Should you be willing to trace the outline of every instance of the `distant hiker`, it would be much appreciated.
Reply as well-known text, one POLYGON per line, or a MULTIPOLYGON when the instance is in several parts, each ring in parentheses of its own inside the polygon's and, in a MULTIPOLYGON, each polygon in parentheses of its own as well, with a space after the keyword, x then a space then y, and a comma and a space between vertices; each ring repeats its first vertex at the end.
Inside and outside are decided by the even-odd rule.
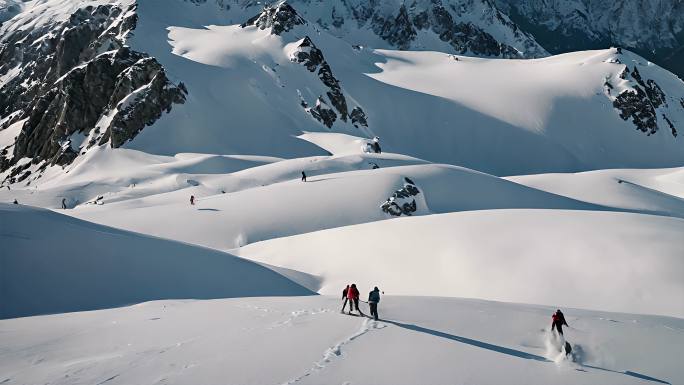
POLYGON ((195 204, 195 199, 194 195, 191 195, 190 200, 190 204, 193 205, 195 204))
POLYGON ((67 208, 66 205, 66 198, 63 198, 61 202, 62 208, 62 209, 66 209, 67 208))
POLYGON ((370 308, 370 312, 373 317, 377 321, 379 316, 378 315, 377 308, 378 304, 380 301, 380 292, 377 286, 369 293, 368 299, 368 303, 370 308))
MULTIPOLYGON (((349 290, 350 286, 351 285, 346 285, 346 288, 344 288, 342 294, 342 298, 344 301, 341 313, 344 313, 344 310, 346 306, 349 301, 348 297, 347 299, 347 294, 349 290)), ((351 304, 350 305, 351 307, 351 304)))
POLYGON ((353 311, 355 306, 360 315, 361 314, 362 314, 359 308, 359 298, 360 294, 355 284, 352 284, 347 291, 347 299, 349 300, 350 304, 350 309, 348 313, 350 315, 352 310, 353 311))
POLYGON ((303 170, 301 174, 302 174, 301 180, 302 182, 306 182, 307 180, 307 179, 306 175, 304 171, 303 170))
POLYGON ((561 337, 562 336, 563 336, 562 326, 565 325, 565 326, 569 326, 566 321, 562 312, 558 309, 557 309, 555 313, 552 316, 552 332, 555 328, 561 337))
POLYGON ((18 203, 17 199, 14 199, 13 204, 18 205, 18 203))

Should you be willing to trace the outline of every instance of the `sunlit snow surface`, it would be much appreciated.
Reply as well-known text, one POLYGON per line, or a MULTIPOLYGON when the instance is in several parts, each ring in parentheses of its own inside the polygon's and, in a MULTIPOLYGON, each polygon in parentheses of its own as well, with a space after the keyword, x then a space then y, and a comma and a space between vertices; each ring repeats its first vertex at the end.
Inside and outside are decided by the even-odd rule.
MULTIPOLYGON (((266 298, 243 298, 202 301, 157 301, 116 309, 15 319, 0 321, 2 335, 0 381, 7 383, 99 384, 163 383, 174 384, 472 384, 520 383, 525 384, 680 384, 683 377, 679 349, 684 342, 682 319, 564 309, 571 328, 566 328, 565 336, 573 343, 578 362, 566 360, 552 346, 548 331, 553 307, 431 297, 402 297, 386 295, 380 303, 380 321, 340 314, 341 302, 337 296, 266 298)), ((362 304, 361 311, 368 313, 367 306, 362 304)), ((370 288, 362 287, 362 296, 370 288)))
MULTIPOLYGON (((41 178, 0 188, 0 316, 0 344, 0 384, 192 384, 518 384, 647 384, 684 382, 679 351, 684 343, 684 168, 635 169, 629 167, 673 167, 684 160, 681 142, 664 129, 649 137, 618 117, 603 89, 606 78, 624 90, 615 49, 581 52, 528 61, 479 59, 431 51, 409 52, 369 46, 358 49, 311 23, 279 38, 252 27, 238 27, 260 7, 219 9, 216 2, 140 1, 138 26, 126 43, 159 59, 170 77, 187 85, 188 98, 122 148, 94 147, 65 167, 49 167, 41 178), (306 34, 321 48, 350 103, 364 106, 370 127, 355 128, 348 121, 329 130, 314 120, 299 104, 326 92, 318 77, 290 59, 292 51, 306 34), (352 281, 360 285, 362 300, 376 284, 384 291, 379 321, 340 314, 340 289, 352 281), (574 363, 559 355, 548 332, 551 312, 561 306, 570 324, 565 336, 574 345, 574 363), (411 217, 396 218, 380 210, 381 205, 408 182, 419 190, 411 217), (384 152, 365 153, 366 142, 378 134, 384 152)), ((44 0, 21 3, 26 12, 2 25, 31 27, 63 18, 84 2, 44 0)), ((668 94, 681 97, 681 80, 627 51, 619 58, 654 77, 668 94)), ((0 132, 0 147, 11 146, 20 130, 19 122, 0 132)), ((305 12, 309 19, 329 5, 322 1, 305 12)), ((357 39, 365 31, 336 31, 357 39)), ((74 146, 88 138, 74 135, 74 146)))

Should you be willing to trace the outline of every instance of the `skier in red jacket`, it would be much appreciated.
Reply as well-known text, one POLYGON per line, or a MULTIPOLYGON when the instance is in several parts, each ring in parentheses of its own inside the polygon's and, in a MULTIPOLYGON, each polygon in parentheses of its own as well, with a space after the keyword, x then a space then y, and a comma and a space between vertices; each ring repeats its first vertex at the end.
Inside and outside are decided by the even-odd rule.
POLYGON ((351 311, 353 311, 355 306, 360 315, 361 314, 362 314, 359 308, 359 301, 360 293, 357 288, 355 284, 352 284, 349 288, 347 292, 347 299, 349 300, 350 304, 350 309, 348 313, 349 314, 351 315, 351 311))
POLYGON ((552 316, 552 331, 556 329, 560 336, 563 336, 562 326, 565 325, 565 326, 569 326, 566 321, 562 312, 558 309, 557 310, 552 316))

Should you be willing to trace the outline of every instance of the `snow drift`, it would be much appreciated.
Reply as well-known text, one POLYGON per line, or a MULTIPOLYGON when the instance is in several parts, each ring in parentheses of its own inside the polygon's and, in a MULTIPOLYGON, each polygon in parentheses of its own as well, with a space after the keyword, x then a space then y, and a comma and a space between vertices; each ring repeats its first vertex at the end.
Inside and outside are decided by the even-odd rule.
POLYGON ((44 210, 17 205, 0 204, 0 237, 2 241, 0 260, 0 319, 40 314, 99 309, 159 299, 182 298, 218 298, 256 296, 307 295, 311 292, 267 268, 231 255, 181 243, 154 238, 94 224, 44 210))
POLYGON ((390 294, 467 297, 516 302, 549 304, 615 311, 684 316, 684 283, 680 277, 684 267, 684 219, 627 213, 551 210, 485 210, 405 218, 346 227, 260 242, 235 250, 236 254, 254 260, 294 269, 323 277, 320 293, 335 294, 346 284, 355 282, 363 287, 379 286, 390 294))

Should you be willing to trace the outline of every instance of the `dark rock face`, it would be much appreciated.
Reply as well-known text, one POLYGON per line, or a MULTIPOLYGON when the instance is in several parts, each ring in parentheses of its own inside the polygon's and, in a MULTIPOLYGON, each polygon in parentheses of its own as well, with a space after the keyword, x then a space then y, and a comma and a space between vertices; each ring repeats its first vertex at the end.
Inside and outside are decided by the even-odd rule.
MULTIPOLYGON (((316 73, 321 82, 325 85, 328 90, 326 94, 328 101, 335 109, 339 115, 340 120, 346 122, 348 117, 352 119, 352 123, 357 127, 360 125, 367 127, 367 121, 363 110, 359 107, 354 108, 351 115, 348 112, 348 105, 338 80, 335 78, 329 65, 325 60, 322 52, 315 45, 307 35, 290 56, 291 60, 304 66, 309 72, 316 73)), ((338 115, 326 107, 328 103, 321 97, 319 97, 315 107, 309 110, 312 116, 324 124, 329 128, 331 128, 338 115)))
POLYGON ((684 79, 684 37, 681 32, 684 28, 684 8, 682 1, 644 1, 622 0, 608 1, 600 0, 494 0, 497 6, 522 28, 534 36, 537 41, 552 54, 595 49, 601 49, 612 46, 622 46, 667 69, 684 79))
POLYGON ((627 90, 620 93, 614 101, 613 106, 619 110, 620 117, 624 120, 631 120, 637 129, 650 135, 658 131, 656 111, 647 95, 639 86, 635 86, 635 91, 627 90))
POLYGON ((507 45, 499 43, 496 39, 486 32, 469 23, 456 23, 450 14, 441 3, 435 3, 431 9, 422 12, 414 17, 413 22, 418 29, 424 30, 430 29, 439 36, 441 40, 447 42, 459 53, 463 54, 469 52, 481 56, 493 56, 509 58, 518 58, 522 55, 515 49, 507 45))
MULTIPOLYGON (((375 34, 400 49, 405 50, 410 48, 420 30, 430 30, 438 35, 440 39, 453 47, 456 53, 463 54, 469 53, 479 56, 484 56, 510 58, 520 58, 525 57, 523 53, 508 45, 500 43, 490 34, 470 23, 456 22, 449 11, 445 7, 440 0, 433 0, 428 8, 416 8, 414 4, 408 8, 402 4, 395 16, 384 16, 376 12, 371 5, 366 8, 354 9, 353 14, 361 26, 370 17, 370 26, 375 34)), ((497 10, 497 17, 506 25, 513 25, 510 21, 504 20, 497 10)))
MULTIPOLYGON (((318 24, 325 29, 332 27, 340 29, 339 13, 346 14, 346 24, 355 23, 358 28, 370 29, 373 33, 387 42, 392 46, 404 50, 415 47, 416 40, 421 31, 434 33, 440 39, 453 47, 455 53, 492 57, 521 58, 542 57, 548 54, 529 33, 523 31, 513 22, 490 0, 447 0, 414 0, 401 3, 398 8, 389 8, 387 3, 379 0, 359 1, 345 1, 332 10, 332 15, 324 21, 318 20, 318 24), (489 25, 495 30, 506 30, 506 43, 501 43, 487 32, 489 25), (474 16, 480 22, 469 22, 474 16)), ((296 0, 307 5, 311 0, 296 0)))
MULTIPOLYGON (((213 0, 219 8, 224 10, 228 10, 231 8, 229 2, 231 0, 213 0)), ((207 3, 207 0, 185 0, 198 5, 199 5, 207 3)))
MULTIPOLYGON (((662 106, 667 107, 666 96, 660 87, 654 80, 650 79, 644 80, 636 65, 631 72, 627 66, 619 77, 626 80, 630 80, 635 83, 632 87, 635 90, 625 90, 618 95, 613 102, 613 107, 619 110, 620 117, 624 120, 630 120, 635 125, 637 129, 649 135, 655 134, 659 130, 657 109, 662 106)), ((669 118, 664 114, 662 114, 663 119, 670 129, 674 137, 678 136, 676 128, 669 118)))
POLYGON ((331 128, 337 117, 336 113, 323 101, 322 97, 318 97, 315 107, 308 109, 309 113, 317 120, 324 124, 326 127, 331 128))
POLYGON ((368 127, 367 119, 365 114, 361 107, 355 107, 352 111, 350 115, 351 121, 354 126, 358 128, 360 127, 358 126, 368 127))
POLYGON ((396 46, 400 49, 408 49, 410 46, 410 42, 414 40, 417 35, 417 33, 411 21, 405 6, 402 4, 397 15, 393 20, 389 19, 384 19, 377 15, 375 17, 373 21, 373 28, 376 33, 385 40, 396 46))
POLYGON ((161 116, 163 111, 169 112, 173 103, 184 103, 187 91, 183 85, 175 85, 166 76, 164 70, 157 60, 123 45, 124 38, 136 25, 137 17, 133 9, 123 10, 114 5, 101 5, 97 7, 88 6, 75 11, 67 21, 59 25, 50 24, 38 29, 14 32, 0 41, 0 75, 19 65, 21 72, 0 88, 0 117, 5 119, 3 128, 22 119, 26 119, 16 140, 11 160, 6 152, 1 154, 0 165, 3 172, 25 157, 32 158, 32 163, 67 164, 78 156, 79 146, 71 143, 70 137, 77 133, 91 138, 81 149, 108 143, 113 147, 119 147, 161 116))
POLYGON ((399 216, 403 215, 410 216, 417 211, 417 205, 414 197, 421 193, 419 190, 411 179, 404 177, 405 182, 404 187, 394 192, 391 197, 386 200, 381 206, 382 211, 393 216, 399 216))
POLYGON ((280 35, 284 32, 289 31, 297 25, 303 25, 306 23, 289 4, 283 2, 275 5, 267 5, 260 14, 254 16, 241 25, 241 27, 251 26, 255 26, 262 30, 267 28, 271 28, 271 34, 280 35))

